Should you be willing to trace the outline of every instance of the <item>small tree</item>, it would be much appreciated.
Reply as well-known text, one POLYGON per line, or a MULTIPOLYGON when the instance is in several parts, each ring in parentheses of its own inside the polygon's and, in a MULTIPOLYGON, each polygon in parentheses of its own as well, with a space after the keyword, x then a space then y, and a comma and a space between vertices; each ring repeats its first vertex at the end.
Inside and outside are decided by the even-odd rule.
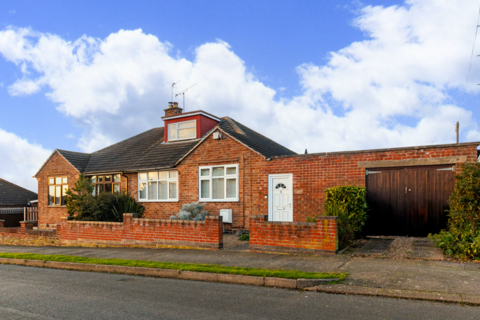
POLYGON ((88 179, 84 175, 80 175, 73 188, 67 190, 65 198, 69 216, 82 220, 93 220, 92 214, 95 210, 96 205, 94 196, 92 195, 93 193, 94 187, 88 179))
POLYGON ((327 189, 325 194, 327 195, 324 208, 324 214, 331 216, 338 216, 339 248, 344 248, 351 244, 362 230, 365 225, 367 214, 366 189, 362 187, 348 186, 340 186, 327 189))
POLYGON ((463 259, 480 259, 480 163, 467 163, 463 169, 461 174, 456 176, 455 188, 449 200, 450 209, 449 211, 448 230, 443 230, 438 234, 428 236, 435 241, 438 247, 443 249, 445 253, 463 259))

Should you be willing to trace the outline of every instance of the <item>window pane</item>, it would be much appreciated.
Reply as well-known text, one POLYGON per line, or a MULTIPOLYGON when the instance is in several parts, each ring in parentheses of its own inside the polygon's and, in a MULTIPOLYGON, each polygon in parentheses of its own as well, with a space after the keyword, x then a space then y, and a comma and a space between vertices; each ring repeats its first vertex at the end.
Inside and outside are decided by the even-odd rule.
POLYGON ((67 189, 68 191, 68 187, 67 185, 63 185, 62 196, 62 205, 66 205, 66 201, 65 199, 67 189))
POLYGON ((55 205, 60 205, 60 200, 61 190, 61 186, 56 186, 55 189, 55 205))
POLYGON ((168 199, 168 187, 167 182, 163 181, 161 182, 159 182, 159 199, 165 200, 168 199))
POLYGON ((167 180, 168 178, 168 172, 159 172, 160 180, 167 180))
POLYGON ((196 121, 190 121, 186 122, 178 123, 178 127, 179 129, 186 128, 195 127, 196 125, 196 121))
POLYGON ((177 171, 173 171, 169 172, 169 175, 170 179, 174 179, 178 177, 178 175, 177 171))
POLYGON ((49 196, 48 205, 54 205, 55 197, 55 188, 54 186, 50 186, 49 189, 49 196))
POLYGON ((148 180, 158 180, 158 173, 156 172, 149 172, 148 175, 148 180))
POLYGON ((91 179, 91 183, 96 183, 97 181, 97 180, 96 176, 92 176, 91 179))
POLYGON ((147 190, 146 183, 140 183, 139 186, 139 198, 141 199, 145 199, 147 198, 146 193, 147 190))
POLYGON ((236 192, 236 179, 227 179, 227 198, 235 198, 237 197, 236 192))
POLYGON ((96 185, 97 189, 97 195, 103 192, 104 190, 104 185, 96 185))
POLYGON ((236 174, 236 167, 231 167, 227 168, 227 175, 231 175, 236 174))
POLYGON ((201 169, 201 176, 209 176, 210 174, 210 169, 201 169))
POLYGON ((105 184, 105 192, 112 193, 112 184, 105 184))
POLYGON ((120 184, 114 184, 113 187, 113 192, 119 192, 120 190, 120 184))
POLYGON ((210 181, 208 180, 201 180, 201 198, 210 198, 210 181))
POLYGON ((67 177, 63 177, 62 179, 62 183, 65 184, 67 183, 67 177))
POLYGON ((120 182, 120 174, 117 174, 113 176, 113 181, 116 182, 120 182))
POLYGON ((179 139, 194 138, 196 137, 196 128, 190 128, 186 129, 179 129, 178 132, 178 137, 179 139))
POLYGON ((111 182, 111 176, 110 175, 103 177, 105 178, 105 182, 111 182))
POLYGON ((139 179, 142 180, 147 180, 147 174, 145 173, 140 173, 139 175, 139 179))
POLYGON ((169 198, 172 199, 176 199, 177 197, 177 183, 175 182, 170 182, 169 185, 169 198))
POLYGON ((148 199, 150 200, 154 200, 158 199, 158 182, 149 182, 148 189, 148 199))
POLYGON ((173 140, 177 139, 177 137, 176 124, 171 124, 170 126, 169 124, 168 138, 169 140, 173 140))
POLYGON ((62 178, 60 177, 56 177, 55 180, 55 184, 61 184, 62 182, 62 178))
POLYGON ((223 176, 224 174, 224 167, 217 167, 212 169, 212 175, 215 176, 223 176))
POLYGON ((49 184, 54 184, 54 178, 49 178, 49 184))
POLYGON ((224 199, 224 179, 222 178, 218 179, 212 179, 212 198, 215 199, 224 199))
POLYGON ((103 182, 103 176, 98 176, 97 178, 97 182, 103 182))

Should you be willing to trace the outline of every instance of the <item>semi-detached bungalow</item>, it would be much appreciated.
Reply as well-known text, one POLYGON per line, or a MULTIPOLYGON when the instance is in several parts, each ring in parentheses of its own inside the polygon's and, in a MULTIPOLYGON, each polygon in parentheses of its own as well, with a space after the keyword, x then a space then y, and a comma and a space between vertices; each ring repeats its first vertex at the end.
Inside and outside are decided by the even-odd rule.
POLYGON ((232 220, 224 219, 226 229, 249 229, 249 216, 268 214, 268 221, 300 222, 323 213, 326 189, 334 186, 349 185, 367 187, 370 209, 369 234, 422 236, 445 227, 447 200, 454 187, 454 175, 460 172, 464 162, 477 162, 477 142, 402 148, 307 154, 298 154, 228 117, 220 118, 203 111, 182 112, 176 103, 170 103, 163 118, 164 127, 155 128, 90 154, 56 149, 34 176, 38 181, 39 227, 54 228, 67 213, 64 199, 65 191, 72 187, 81 173, 90 178, 97 193, 127 190, 145 205, 148 218, 166 219, 179 211, 183 204, 198 201, 208 203, 206 208, 212 215, 219 215, 222 209, 231 210, 232 220))

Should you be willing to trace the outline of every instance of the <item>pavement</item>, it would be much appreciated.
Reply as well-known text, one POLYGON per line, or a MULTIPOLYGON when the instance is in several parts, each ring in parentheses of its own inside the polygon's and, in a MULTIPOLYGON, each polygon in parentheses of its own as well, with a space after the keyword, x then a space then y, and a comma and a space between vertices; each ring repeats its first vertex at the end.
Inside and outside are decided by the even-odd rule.
POLYGON ((295 319, 443 319, 478 319, 480 307, 398 299, 350 295, 338 295, 263 287, 193 281, 152 278, 114 274, 72 271, 43 268, 33 268, 10 265, 0 265, 0 315, 1 320, 48 319, 179 319, 229 319, 233 320, 270 319, 288 320, 295 319))
MULTIPOLYGON (((172 262, 195 263, 273 269, 290 269, 311 272, 348 272, 349 276, 339 287, 338 293, 346 292, 345 285, 354 288, 367 288, 387 290, 396 290, 414 292, 450 294, 460 298, 464 295, 470 295, 469 301, 477 301, 480 305, 480 263, 458 263, 424 258, 412 259, 393 259, 381 256, 376 249, 374 256, 356 256, 352 254, 341 254, 334 256, 324 256, 281 254, 255 253, 233 250, 208 251, 204 250, 123 248, 44 247, 34 247, 0 246, 0 252, 14 252, 46 254, 59 254, 90 257, 95 258, 110 258, 172 262)), ((425 246, 419 246, 424 252, 424 256, 431 256, 425 246)))

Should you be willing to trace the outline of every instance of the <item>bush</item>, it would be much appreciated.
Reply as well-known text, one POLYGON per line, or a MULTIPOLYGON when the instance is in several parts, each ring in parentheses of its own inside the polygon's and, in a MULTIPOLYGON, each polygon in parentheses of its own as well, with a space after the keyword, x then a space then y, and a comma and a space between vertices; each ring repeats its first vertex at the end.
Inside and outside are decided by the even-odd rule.
POLYGON ((123 222, 123 213, 137 213, 139 218, 143 217, 145 207, 139 203, 124 190, 116 193, 101 193, 95 196, 92 195, 94 188, 90 182, 85 176, 81 175, 72 189, 66 192, 66 203, 69 215, 76 220, 89 221, 98 221, 123 222))
POLYGON ((239 238, 240 241, 248 241, 250 240, 249 235, 250 234, 242 234, 239 238))
POLYGON ((362 230, 368 217, 367 214, 366 189, 362 187, 348 186, 341 186, 327 189, 325 194, 327 195, 324 208, 324 215, 331 216, 338 216, 339 248, 342 249, 350 245, 357 237, 362 230))
POLYGON ((173 215, 169 218, 172 220, 185 220, 204 221, 206 216, 209 215, 209 212, 203 210, 206 205, 206 203, 202 204, 198 202, 191 202, 193 203, 183 205, 181 210, 175 215, 173 215))
POLYGON ((443 249, 446 254, 462 259, 480 259, 480 163, 471 163, 465 165, 461 174, 456 176, 455 188, 449 199, 450 210, 449 211, 448 230, 443 230, 438 234, 434 235, 430 234, 428 237, 436 242, 437 247, 443 249))

